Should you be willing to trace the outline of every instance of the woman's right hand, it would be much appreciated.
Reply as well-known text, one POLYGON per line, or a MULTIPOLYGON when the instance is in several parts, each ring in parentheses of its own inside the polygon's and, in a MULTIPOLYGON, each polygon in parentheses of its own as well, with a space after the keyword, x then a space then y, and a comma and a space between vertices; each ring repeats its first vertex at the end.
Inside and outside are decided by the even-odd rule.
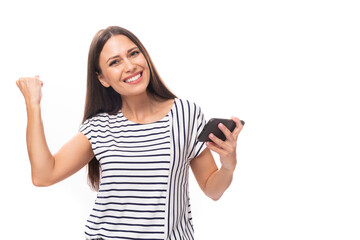
POLYGON ((43 82, 39 79, 39 75, 34 77, 22 77, 17 80, 16 83, 23 95, 25 99, 26 104, 40 104, 40 103, 42 96, 41 87, 43 86, 43 82))

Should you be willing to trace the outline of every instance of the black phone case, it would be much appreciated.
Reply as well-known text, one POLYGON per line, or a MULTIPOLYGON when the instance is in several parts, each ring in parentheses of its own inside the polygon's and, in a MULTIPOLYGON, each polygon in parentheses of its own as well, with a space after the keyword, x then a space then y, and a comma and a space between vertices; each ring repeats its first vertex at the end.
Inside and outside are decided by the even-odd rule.
POLYGON ((219 129, 218 124, 221 123, 225 125, 231 132, 235 129, 236 125, 236 124, 233 120, 229 119, 211 118, 213 119, 210 119, 198 137, 198 140, 202 142, 213 141, 209 138, 209 134, 212 133, 216 136, 223 141, 227 140, 226 139, 226 138, 222 131, 219 129))

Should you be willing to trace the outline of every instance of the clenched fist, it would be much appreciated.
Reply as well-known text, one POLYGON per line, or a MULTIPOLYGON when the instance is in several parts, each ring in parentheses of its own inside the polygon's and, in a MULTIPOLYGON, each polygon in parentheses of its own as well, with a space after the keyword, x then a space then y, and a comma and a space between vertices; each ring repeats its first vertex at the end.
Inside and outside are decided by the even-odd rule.
POLYGON ((34 77, 25 77, 19 78, 16 82, 16 83, 23 95, 25 99, 26 104, 40 104, 40 103, 42 96, 41 87, 43 86, 43 82, 39 79, 39 75, 34 77))

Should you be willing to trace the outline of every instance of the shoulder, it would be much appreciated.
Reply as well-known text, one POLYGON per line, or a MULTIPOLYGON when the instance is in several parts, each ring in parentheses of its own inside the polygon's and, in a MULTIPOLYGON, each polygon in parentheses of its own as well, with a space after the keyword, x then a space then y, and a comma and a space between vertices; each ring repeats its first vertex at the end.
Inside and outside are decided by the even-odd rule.
POLYGON ((84 124, 93 123, 105 121, 109 119, 109 114, 105 113, 99 113, 94 116, 87 119, 82 123, 84 124))
POLYGON ((87 128, 98 129, 98 128, 102 128, 113 124, 117 122, 118 116, 121 113, 119 113, 115 115, 111 115, 107 113, 99 113, 94 116, 87 119, 82 123, 80 128, 84 130, 87 128))
POLYGON ((192 101, 185 99, 176 99, 175 102, 175 110, 177 115, 180 115, 186 118, 201 120, 201 122, 204 118, 204 115, 199 105, 193 101, 192 101))
POLYGON ((181 99, 177 98, 175 100, 175 104, 179 106, 181 106, 185 108, 189 108, 189 109, 197 111, 201 111, 201 108, 198 104, 193 101, 185 99, 181 99))

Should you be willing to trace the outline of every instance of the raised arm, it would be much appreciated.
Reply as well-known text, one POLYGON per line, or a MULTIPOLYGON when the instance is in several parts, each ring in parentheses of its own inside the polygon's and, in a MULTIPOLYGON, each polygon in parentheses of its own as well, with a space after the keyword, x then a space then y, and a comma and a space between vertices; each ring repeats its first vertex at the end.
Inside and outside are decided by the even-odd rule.
POLYGON ((32 77, 20 78, 16 83, 25 98, 27 113, 27 127, 26 136, 28 153, 31 165, 32 181, 35 186, 48 186, 58 182, 68 177, 76 172, 86 165, 94 156, 89 141, 82 133, 78 133, 55 154, 52 154, 49 149, 46 140, 41 115, 41 109, 40 104, 42 96, 41 92, 41 88, 43 84, 40 80, 38 76, 32 77))

